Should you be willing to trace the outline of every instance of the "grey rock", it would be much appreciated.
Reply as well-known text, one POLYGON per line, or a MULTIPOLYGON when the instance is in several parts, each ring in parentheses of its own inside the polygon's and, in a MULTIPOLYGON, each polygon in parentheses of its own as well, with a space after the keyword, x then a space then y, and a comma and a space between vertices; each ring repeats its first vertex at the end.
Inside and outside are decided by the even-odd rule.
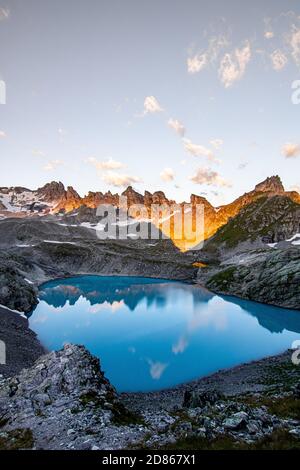
POLYGON ((241 429, 241 428, 245 427, 249 418, 248 414, 242 411, 237 413, 236 413, 229 417, 224 420, 223 425, 226 429, 233 430, 241 429))
POLYGON ((300 398, 300 381, 295 387, 294 385, 293 391, 294 395, 296 398, 300 398))
POLYGON ((203 438, 205 438, 207 434, 206 428, 204 427, 202 427, 198 429, 197 432, 198 437, 203 438))
POLYGON ((29 367, 43 354, 45 354, 45 350, 38 340, 36 335, 33 331, 29 329, 28 319, 18 313, 0 307, 0 339, 5 342, 6 348, 6 364, 0 364, 0 371, 2 376, 0 383, 2 383, 3 377, 7 377, 12 376, 18 373, 23 369, 29 367))
POLYGON ((194 434, 192 424, 189 422, 179 422, 177 426, 175 431, 177 436, 182 437, 188 437, 194 434))
POLYGON ((264 406, 263 406, 253 410, 252 415, 255 418, 253 419, 260 420, 263 424, 267 424, 270 423, 270 417, 268 413, 267 408, 264 406))
POLYGON ((108 402, 112 405, 112 409, 120 410, 120 404, 115 391, 101 371, 99 360, 93 357, 83 346, 65 345, 64 350, 57 352, 52 352, 40 358, 31 369, 24 370, 16 377, 7 379, 0 384, 0 415, 5 417, 5 425, 2 431, 10 431, 30 427, 35 444, 40 448, 47 448, 68 447, 70 440, 76 440, 79 445, 84 443, 91 427, 93 432, 101 434, 102 424, 111 425, 114 417, 114 411, 105 410, 105 403, 108 402))
POLYGON ((239 264, 228 263, 228 266, 220 266, 219 270, 213 274, 206 282, 206 286, 210 289, 216 292, 238 296, 243 298, 293 309, 300 309, 300 248, 296 246, 283 249, 279 249, 265 252, 263 256, 256 260, 247 259, 250 253, 254 254, 253 250, 244 254, 244 261, 239 264))
POLYGON ((38 292, 37 288, 25 281, 23 276, 20 273, 17 267, 17 262, 7 260, 0 265, 0 305, 3 305, 11 309, 26 313, 31 311, 32 309, 38 302, 37 296, 38 292))
POLYGON ((195 408, 197 407, 202 408, 207 405, 211 405, 215 403, 217 401, 222 399, 223 395, 219 392, 215 390, 210 390, 212 391, 185 391, 183 403, 183 406, 189 408, 195 408))
POLYGON ((291 429, 290 431, 289 429, 289 433, 295 437, 300 439, 300 425, 299 427, 291 429))
POLYGON ((254 420, 250 420, 247 424, 247 429, 250 434, 255 434, 259 432, 261 428, 261 423, 258 421, 254 420))

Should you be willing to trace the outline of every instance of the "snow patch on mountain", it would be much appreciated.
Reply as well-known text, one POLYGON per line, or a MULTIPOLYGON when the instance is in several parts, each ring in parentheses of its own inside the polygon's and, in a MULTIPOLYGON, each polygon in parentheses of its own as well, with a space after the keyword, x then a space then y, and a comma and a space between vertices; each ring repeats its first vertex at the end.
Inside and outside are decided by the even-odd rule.
POLYGON ((21 191, 17 188, 0 188, 0 203, 4 206, 5 210, 12 213, 26 212, 34 212, 36 213, 50 211, 55 207, 56 203, 54 202, 46 202, 39 196, 37 191, 32 191, 24 189, 25 190, 21 191))
POLYGON ((300 233, 297 233, 288 239, 275 243, 270 243, 266 244, 271 248, 277 249, 278 245, 282 246, 284 244, 288 244, 296 246, 300 245, 300 233))

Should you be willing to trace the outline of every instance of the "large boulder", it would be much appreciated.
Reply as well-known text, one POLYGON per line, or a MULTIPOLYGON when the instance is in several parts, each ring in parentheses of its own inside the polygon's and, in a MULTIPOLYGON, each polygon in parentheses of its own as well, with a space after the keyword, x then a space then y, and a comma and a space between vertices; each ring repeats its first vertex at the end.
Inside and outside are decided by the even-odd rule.
POLYGON ((38 294, 37 290, 33 285, 28 283, 17 270, 9 265, 2 264, 0 267, 0 304, 14 310, 27 313, 31 311, 38 302, 37 295, 38 294))
POLYGON ((68 443, 76 441, 76 448, 80 448, 90 434, 101 436, 101 430, 110 423, 120 421, 121 415, 126 414, 126 410, 118 400, 115 390, 106 378, 101 370, 99 360, 90 354, 83 346, 79 346, 66 344, 60 352, 52 352, 39 358, 30 369, 25 369, 17 376, 0 382, 0 400, 1 432, 9 434, 14 431, 29 430, 32 437, 30 441, 35 448, 66 448, 68 443))
POLYGON ((4 342, 5 346, 5 364, 0 364, 0 374, 6 377, 11 377, 20 373, 22 369, 29 367, 42 355, 46 352, 44 348, 39 341, 35 332, 30 329, 28 319, 16 312, 10 310, 6 308, 0 307, 0 340, 4 342))
POLYGON ((247 413, 243 411, 241 411, 232 415, 224 420, 223 425, 225 429, 232 430, 237 430, 242 428, 246 426, 249 419, 249 417, 247 413))
POLYGON ((198 408, 196 407, 202 408, 208 405, 211 405, 225 397, 221 393, 216 390, 206 391, 190 391, 186 390, 184 395, 183 406, 189 408, 198 408))

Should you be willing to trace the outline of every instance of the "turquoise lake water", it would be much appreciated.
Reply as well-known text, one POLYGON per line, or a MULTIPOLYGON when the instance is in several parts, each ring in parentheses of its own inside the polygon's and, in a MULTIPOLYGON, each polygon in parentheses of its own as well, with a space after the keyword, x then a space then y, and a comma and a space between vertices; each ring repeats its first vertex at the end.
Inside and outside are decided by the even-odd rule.
POLYGON ((167 388, 237 364, 278 353, 290 347, 294 340, 300 339, 300 312, 268 306, 231 297, 221 297, 196 286, 183 283, 141 278, 121 277, 82 276, 46 283, 40 289, 40 303, 29 318, 30 326, 37 334, 42 343, 50 350, 58 350, 67 342, 83 344, 94 354, 101 359, 101 365, 107 376, 118 391, 147 391, 167 388))

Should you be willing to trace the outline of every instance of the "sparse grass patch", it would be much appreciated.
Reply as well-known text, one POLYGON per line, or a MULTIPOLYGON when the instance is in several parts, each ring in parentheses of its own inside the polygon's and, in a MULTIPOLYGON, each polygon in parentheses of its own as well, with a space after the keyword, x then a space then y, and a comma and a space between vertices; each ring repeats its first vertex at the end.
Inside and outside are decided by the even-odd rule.
POLYGON ((220 436, 211 440, 204 438, 192 438, 180 439, 174 443, 163 447, 164 450, 232 450, 300 450, 300 440, 291 435, 287 430, 276 430, 271 434, 256 442, 249 444, 235 440, 229 436, 220 436))
POLYGON ((80 396, 79 398, 82 405, 85 406, 92 404, 92 405, 99 406, 103 405, 103 401, 101 400, 100 399, 96 392, 92 391, 88 391, 80 396))
POLYGON ((259 441, 245 448, 252 450, 300 450, 300 440, 291 435, 287 430, 276 430, 270 435, 265 437, 259 441))
POLYGON ((290 396, 279 398, 275 398, 271 396, 264 396, 258 397, 250 396, 248 397, 244 397, 240 399, 241 402, 246 404, 251 407, 256 408, 262 406, 266 406, 270 414, 275 415, 281 418, 291 418, 300 420, 300 399, 290 396))
POLYGON ((26 449, 30 449, 33 447, 34 443, 33 435, 31 430, 27 428, 22 429, 17 429, 10 431, 0 433, 0 450, 11 450, 26 449))
POLYGON ((210 278, 207 284, 208 288, 210 286, 219 288, 225 291, 229 289, 234 279, 234 274, 237 268, 234 266, 232 266, 216 274, 210 278))
POLYGON ((141 415, 140 415, 129 410, 121 403, 114 403, 113 405, 112 412, 113 414, 112 423, 119 426, 126 425, 134 424, 135 425, 145 425, 145 423, 141 415))
POLYGON ((177 440, 176 442, 163 447, 164 450, 226 450, 239 449, 240 445, 232 438, 228 436, 221 436, 212 440, 200 437, 190 437, 177 440))
POLYGON ((292 361, 288 361, 278 365, 271 366, 266 370, 267 374, 264 379, 263 383, 267 385, 277 385, 280 383, 282 383, 285 391, 290 390, 291 387, 297 384, 300 380, 300 370, 299 366, 292 363, 292 361))
POLYGON ((300 399, 292 397, 285 397, 275 400, 270 398, 264 400, 265 404, 268 408, 269 412, 276 415, 280 417, 286 418, 288 417, 300 420, 300 399))

